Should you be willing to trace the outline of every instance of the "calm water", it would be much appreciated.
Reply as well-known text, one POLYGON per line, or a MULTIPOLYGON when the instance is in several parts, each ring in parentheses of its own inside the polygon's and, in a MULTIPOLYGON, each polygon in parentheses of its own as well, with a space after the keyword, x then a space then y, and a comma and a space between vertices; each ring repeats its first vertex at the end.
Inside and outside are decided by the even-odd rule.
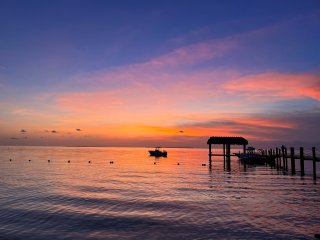
POLYGON ((231 172, 223 171, 223 161, 216 159, 211 170, 201 164, 208 162, 207 149, 168 149, 169 157, 156 159, 149 157, 145 148, 79 148, 57 147, 0 147, 0 239, 216 239, 314 239, 314 233, 320 233, 320 179, 317 184, 310 176, 303 177, 286 175, 264 166, 244 169, 236 159, 232 161, 231 172))

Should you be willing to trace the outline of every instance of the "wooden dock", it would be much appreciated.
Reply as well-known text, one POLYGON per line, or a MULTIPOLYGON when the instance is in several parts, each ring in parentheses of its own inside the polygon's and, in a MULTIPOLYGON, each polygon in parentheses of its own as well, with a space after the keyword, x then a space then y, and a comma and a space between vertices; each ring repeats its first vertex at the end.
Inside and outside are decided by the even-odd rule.
POLYGON ((280 170, 281 169, 287 172, 291 172, 292 176, 296 174, 296 168, 300 168, 300 175, 303 176, 305 175, 305 161, 312 161, 313 178, 317 180, 317 173, 316 162, 320 162, 320 158, 316 156, 316 148, 314 147, 311 148, 311 153, 307 154, 305 154, 305 149, 302 147, 299 148, 299 151, 296 151, 295 148, 291 147, 289 153, 287 148, 283 146, 279 148, 264 150, 262 152, 263 155, 272 156, 276 157, 275 158, 275 167, 280 170), (296 166, 296 160, 300 161, 299 162, 298 166, 296 166), (288 165, 288 163, 290 160, 290 169, 288 165))
POLYGON ((211 169, 212 161, 212 156, 223 156, 224 160, 224 166, 226 165, 228 170, 232 169, 231 168, 231 156, 236 156, 233 154, 231 154, 231 145, 239 145, 243 146, 243 151, 245 154, 248 142, 245 138, 236 136, 229 137, 217 136, 213 136, 208 139, 207 143, 209 146, 209 165, 211 169), (223 147, 223 154, 213 154, 212 151, 212 145, 222 145, 223 147))
MULTIPOLYGON (((298 150, 292 147, 288 150, 283 144, 280 148, 260 150, 260 154, 264 156, 270 157, 270 159, 274 158, 275 160, 273 166, 279 170, 283 170, 285 172, 291 172, 292 176, 296 174, 296 169, 298 168, 301 176, 305 176, 305 161, 312 161, 312 174, 314 179, 317 180, 317 162, 320 162, 320 157, 316 157, 316 148, 312 146, 311 151, 306 151, 302 146, 298 150), (298 160, 298 166, 296 166, 296 160, 298 160)), ((243 151, 245 154, 248 141, 241 137, 220 137, 214 136, 209 138, 207 143, 209 146, 209 167, 212 163, 212 157, 217 156, 222 156, 224 160, 224 164, 227 168, 227 170, 231 170, 231 156, 238 156, 235 154, 231 154, 230 147, 232 145, 243 145, 243 151), (211 144, 223 145, 223 154, 213 154, 211 144)))

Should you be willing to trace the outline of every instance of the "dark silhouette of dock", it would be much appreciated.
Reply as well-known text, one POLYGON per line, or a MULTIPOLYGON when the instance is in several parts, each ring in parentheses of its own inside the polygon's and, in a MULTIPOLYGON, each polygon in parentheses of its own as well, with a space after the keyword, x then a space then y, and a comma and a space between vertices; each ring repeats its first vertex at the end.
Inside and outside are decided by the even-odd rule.
POLYGON ((231 137, 213 136, 208 139, 207 143, 209 146, 209 164, 211 167, 212 163, 212 156, 223 156, 224 158, 224 165, 227 165, 227 169, 231 170, 231 145, 242 145, 243 147, 243 153, 247 152, 246 151, 246 146, 248 145, 248 141, 245 138, 241 137, 235 137, 233 136, 231 137), (212 152, 212 145, 223 145, 223 154, 218 154, 220 155, 214 154, 212 152))
POLYGON ((311 148, 311 155, 309 152, 309 155, 305 154, 305 149, 302 147, 299 148, 299 152, 297 155, 294 147, 290 147, 290 153, 288 153, 288 148, 282 145, 280 148, 271 149, 265 150, 262 151, 262 154, 275 157, 275 167, 280 170, 281 169, 286 172, 290 171, 292 175, 296 174, 296 160, 299 160, 299 164, 297 167, 301 168, 300 169, 300 175, 303 176, 305 175, 305 161, 312 161, 313 177, 315 179, 317 178, 316 163, 316 162, 320 162, 320 158, 316 156, 316 148, 314 147, 311 148), (290 159, 290 167, 289 169, 288 163, 290 159))
MULTIPOLYGON (((317 177, 317 172, 316 163, 320 162, 320 158, 316 156, 316 148, 312 146, 311 153, 305 155, 305 151, 303 147, 299 147, 299 153, 296 153, 295 148, 291 147, 289 154, 287 148, 283 145, 274 149, 260 149, 260 155, 266 157, 270 159, 275 159, 272 162, 273 167, 274 167, 285 172, 291 172, 292 176, 296 174, 296 168, 298 167, 300 171, 300 176, 305 176, 305 161, 312 161, 312 169, 313 177, 316 181, 317 177), (296 166, 296 160, 300 160, 298 166, 296 166), (290 160, 290 168, 289 166, 288 161, 290 160)), ((243 153, 246 153, 246 147, 248 144, 248 140, 242 137, 229 137, 213 136, 208 139, 207 143, 209 146, 209 165, 211 168, 212 162, 212 156, 223 156, 224 160, 224 165, 227 169, 229 172, 231 168, 231 156, 238 156, 241 154, 231 154, 230 145, 243 145, 243 153), (223 145, 223 154, 212 154, 212 145, 223 145)))

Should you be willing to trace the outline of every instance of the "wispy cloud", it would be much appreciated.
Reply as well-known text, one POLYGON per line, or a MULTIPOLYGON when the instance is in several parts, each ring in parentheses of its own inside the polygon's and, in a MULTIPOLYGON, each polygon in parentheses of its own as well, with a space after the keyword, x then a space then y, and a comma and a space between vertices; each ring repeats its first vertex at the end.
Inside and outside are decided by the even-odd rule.
POLYGON ((117 91, 95 91, 91 92, 76 92, 65 95, 59 96, 57 99, 57 103, 65 108, 71 109, 74 111, 90 110, 99 111, 106 110, 110 108, 114 108, 118 106, 122 105, 122 101, 120 99, 117 95, 117 91))
POLYGON ((179 65, 192 64, 198 63, 203 61, 207 61, 224 55, 229 52, 237 46, 237 39, 231 38, 227 38, 223 39, 216 39, 205 41, 198 43, 192 44, 176 49, 171 52, 152 59, 145 64, 151 66, 170 67, 179 65))
MULTIPOLYGON (((186 71, 190 66, 206 62, 223 56, 227 54, 231 54, 233 50, 239 47, 239 43, 243 40, 243 34, 241 34, 230 37, 206 40, 195 43, 182 46, 171 50, 161 55, 152 58, 144 62, 120 66, 87 73, 76 76, 70 80, 74 88, 80 87, 84 87, 88 89, 92 89, 104 87, 106 88, 113 89, 137 82, 155 84, 158 86, 160 84, 166 84, 172 82, 174 74, 178 78, 182 75, 188 75, 190 71, 186 71)), ((245 34, 249 36, 254 34, 250 32, 245 34)), ((216 69, 209 69, 212 71, 220 71, 216 69)))
MULTIPOLYGON (((9 114, 14 116, 17 117, 26 117, 35 118, 33 119, 41 118, 47 116, 51 112, 42 111, 38 109, 29 107, 25 108, 26 107, 20 107, 16 106, 15 108, 9 110, 9 114)), ((22 104, 20 105, 24 105, 26 104, 22 104)))

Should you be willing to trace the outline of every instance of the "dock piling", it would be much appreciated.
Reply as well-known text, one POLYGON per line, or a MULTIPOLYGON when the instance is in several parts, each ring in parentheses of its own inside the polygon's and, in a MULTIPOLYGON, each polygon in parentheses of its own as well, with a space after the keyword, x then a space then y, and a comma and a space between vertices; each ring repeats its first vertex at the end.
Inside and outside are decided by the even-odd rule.
POLYGON ((291 171, 292 175, 296 174, 295 167, 295 160, 294 153, 294 149, 292 146, 290 149, 291 163, 291 171))
POLYGON ((226 165, 226 146, 227 145, 223 144, 223 153, 224 165, 224 169, 226 165))
POLYGON ((226 144, 226 160, 227 170, 230 171, 231 169, 231 151, 230 144, 226 144))
POLYGON ((303 147, 300 147, 300 164, 301 176, 304 176, 305 175, 304 166, 304 151, 303 147))
POLYGON ((288 171, 287 157, 287 153, 286 149, 287 150, 285 146, 282 145, 281 152, 282 150, 282 154, 283 166, 284 171, 288 171))
POLYGON ((212 148, 210 143, 209 146, 209 163, 211 167, 212 159, 212 148))
POLYGON ((277 169, 281 169, 281 162, 280 153, 280 149, 276 148, 275 150, 276 154, 274 155, 276 155, 277 169))
POLYGON ((317 176, 316 178, 316 159, 317 161, 315 147, 312 147, 312 153, 313 167, 313 177, 316 181, 317 176))

